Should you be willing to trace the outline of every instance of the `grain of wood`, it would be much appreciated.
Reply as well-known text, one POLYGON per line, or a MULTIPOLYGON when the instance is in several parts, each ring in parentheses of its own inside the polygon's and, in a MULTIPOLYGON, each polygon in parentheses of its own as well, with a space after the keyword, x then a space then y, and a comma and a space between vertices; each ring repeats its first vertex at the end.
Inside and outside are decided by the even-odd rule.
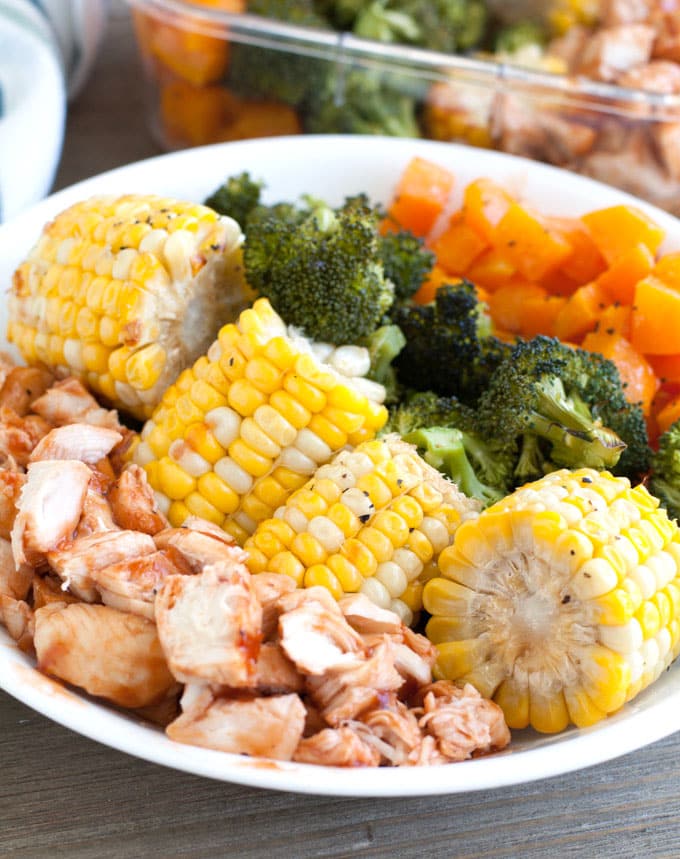
MULTIPOLYGON (((71 733, 0 692, 0 857, 11 859, 210 859, 225 856, 305 859, 309 857, 423 857, 429 859, 540 859, 544 857, 584 857, 588 859, 680 856, 680 734, 609 763, 553 779, 496 791, 417 799, 357 800, 320 798, 265 791, 211 781, 143 762, 71 733)), ((158 153, 146 128, 141 76, 127 7, 115 0, 101 55, 87 88, 70 111, 64 152, 56 184, 58 188, 106 169, 158 153)))

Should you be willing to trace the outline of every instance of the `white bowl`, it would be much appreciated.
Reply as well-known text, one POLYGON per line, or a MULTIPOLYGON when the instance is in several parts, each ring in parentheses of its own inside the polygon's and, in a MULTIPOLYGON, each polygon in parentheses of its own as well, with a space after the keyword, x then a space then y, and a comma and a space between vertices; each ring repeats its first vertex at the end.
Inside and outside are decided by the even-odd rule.
MULTIPOLYGON (((409 796, 474 791, 525 782, 587 767, 645 746, 680 729, 680 669, 676 665, 616 714, 588 729, 571 729, 555 736, 541 736, 530 731, 516 732, 508 749, 499 754, 446 766, 385 769, 342 769, 249 758, 173 743, 163 732, 66 688, 35 670, 34 665, 0 629, 0 687, 43 714, 85 736, 144 759, 211 778, 273 789, 342 796, 409 796)), ((597 208, 635 200, 622 192, 553 168, 498 153, 448 144, 388 138, 302 136, 242 142, 181 151, 118 169, 64 190, 42 202, 0 229, 0 283, 9 284, 13 269, 38 236, 44 222, 71 203, 96 193, 156 193, 200 201, 228 176, 246 170, 267 183, 267 200, 292 200, 305 191, 337 204, 347 195, 365 191, 375 201, 388 202, 402 168, 416 154, 449 167, 456 175, 458 196, 469 180, 484 175, 502 182, 527 201, 549 214, 575 215, 597 208)), ((680 249, 680 221, 649 205, 637 203, 668 232, 664 250, 680 249)), ((0 306, 0 330, 4 330, 7 312, 0 306)))
POLYGON ((65 86, 61 63, 47 24, 36 14, 26 14, 9 0, 0 0, 0 222, 11 217, 28 205, 44 197, 52 186, 62 147, 66 106, 65 86))

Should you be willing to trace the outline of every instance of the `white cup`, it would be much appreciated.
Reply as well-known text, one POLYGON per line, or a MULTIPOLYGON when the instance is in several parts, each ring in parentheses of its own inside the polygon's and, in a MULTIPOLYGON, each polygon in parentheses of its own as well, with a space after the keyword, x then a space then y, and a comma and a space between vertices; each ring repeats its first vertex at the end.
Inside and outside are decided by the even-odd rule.
POLYGON ((93 63, 105 23, 106 0, 0 0, 0 223, 48 193, 53 182, 62 148, 67 98, 75 96, 84 83, 93 63))

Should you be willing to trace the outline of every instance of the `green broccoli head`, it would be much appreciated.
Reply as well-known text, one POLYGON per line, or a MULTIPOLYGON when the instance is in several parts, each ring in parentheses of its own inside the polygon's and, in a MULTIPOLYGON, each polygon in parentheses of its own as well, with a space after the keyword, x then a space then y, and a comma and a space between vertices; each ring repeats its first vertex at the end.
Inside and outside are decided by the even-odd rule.
POLYGON ((393 300, 394 288, 386 277, 380 261, 376 211, 354 198, 335 210, 322 202, 308 201, 299 207, 284 204, 276 207, 257 207, 248 218, 244 251, 246 277, 252 289, 267 298, 286 323, 300 328, 313 340, 337 344, 355 343, 368 336, 380 325, 393 300))
POLYGON ((491 334, 491 325, 486 305, 479 302, 473 285, 465 280, 458 284, 439 287, 434 302, 426 305, 407 304, 395 305, 391 318, 403 331, 408 342, 396 361, 398 380, 408 388, 432 390, 441 395, 455 395, 465 402, 474 404, 485 388, 493 372, 511 348, 491 334))
POLYGON ((425 248, 423 240, 408 231, 389 232, 380 238, 380 254, 386 275, 394 284, 396 302, 407 302, 414 296, 433 267, 435 260, 435 256, 432 252, 425 248))
POLYGON ((660 437, 658 449, 651 457, 651 469, 650 490, 660 501, 672 518, 680 518, 680 420, 672 424, 660 437))
MULTIPOLYGON (((515 464, 517 457, 517 448, 515 443, 482 434, 475 411, 452 396, 445 397, 429 392, 412 392, 397 406, 391 409, 389 420, 383 432, 396 432, 408 440, 419 438, 418 433, 429 432, 434 428, 453 430, 460 434, 460 440, 468 463, 480 485, 476 491, 470 493, 486 503, 497 499, 512 489, 515 464), (487 487, 482 496, 481 484, 487 487)), ((467 493, 454 473, 444 470, 457 482, 462 490, 467 493)), ((424 446, 418 441, 412 441, 420 446, 424 446)))
POLYGON ((546 31, 540 24, 528 21, 522 21, 502 27, 497 33, 494 42, 495 51, 508 54, 512 54, 532 44, 543 48, 547 39, 546 31))
MULTIPOLYGON (((549 459, 558 466, 603 468, 634 476, 647 458, 646 429, 640 407, 627 403, 616 367, 601 356, 567 346, 555 338, 540 336, 516 344, 494 372, 479 402, 480 421, 486 430, 498 432, 508 439, 532 434, 549 445, 549 459), (632 457, 622 460, 628 444, 632 447, 632 457)), ((533 450, 535 458, 539 455, 540 447, 533 450)))
POLYGON ((231 216, 244 229, 248 215, 259 204, 263 185, 262 181, 253 180, 247 171, 240 174, 230 177, 206 199, 205 204, 221 214, 231 216))
MULTIPOLYGON (((405 75, 360 68, 339 67, 313 90, 313 94, 307 103, 303 120, 306 131, 310 133, 334 133, 380 135, 400 137, 420 137, 420 132, 416 115, 416 84, 405 75)), ((421 86, 418 82, 417 87, 419 95, 421 86)))
POLYGON ((406 341, 403 334, 398 326, 389 324, 380 326, 365 339, 364 344, 368 349, 370 358, 370 366, 367 377, 383 385, 386 390, 386 403, 392 403, 398 400, 399 388, 393 364, 396 357, 404 347, 406 341))
MULTIPOLYGON (((245 98, 257 98, 280 101, 295 108, 300 107, 310 95, 330 75, 333 64, 329 61, 304 54, 304 45, 300 46, 301 53, 294 52, 294 45, 287 45, 285 51, 232 41, 230 45, 229 66, 227 80, 228 86, 236 93, 245 98)), ((293 25, 321 29, 332 29, 329 21, 316 7, 312 0, 248 0, 248 13, 286 22, 293 25)))
POLYGON ((380 41, 406 43, 446 53, 452 53, 469 50, 480 43, 486 32, 487 14, 485 0, 375 0, 362 8, 354 20, 353 31, 359 36, 380 41))

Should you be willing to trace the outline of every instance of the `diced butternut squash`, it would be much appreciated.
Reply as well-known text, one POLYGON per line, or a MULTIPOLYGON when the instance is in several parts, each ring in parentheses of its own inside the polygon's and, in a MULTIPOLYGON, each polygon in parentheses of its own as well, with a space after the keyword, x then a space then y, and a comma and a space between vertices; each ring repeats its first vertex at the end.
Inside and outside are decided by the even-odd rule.
POLYGON ((637 283, 635 291, 634 302, 631 317, 631 340, 634 347, 643 354, 656 355, 672 355, 680 352, 680 291, 670 287, 656 276, 650 275, 637 283))
POLYGON ((540 282, 545 275, 558 268, 572 254, 572 247, 562 236, 547 225, 536 215, 517 203, 512 203, 493 231, 492 238, 493 246, 504 251, 520 273, 531 282, 540 282))
POLYGON ((572 248, 572 253, 561 266, 560 271, 578 285, 583 285, 597 278, 606 268, 606 262, 583 223, 578 218, 554 217, 546 218, 548 223, 568 241, 572 248))
POLYGON ((665 355, 649 355, 648 359, 656 374, 662 383, 668 382, 675 383, 680 383, 680 350, 677 354, 665 355))
POLYGON ((458 277, 452 276, 444 269, 440 265, 435 265, 428 275, 426 279, 414 296, 414 301, 419 304, 427 304, 434 300, 438 288, 445 283, 455 283, 459 281, 458 277))
POLYGON ((466 276, 474 283, 482 286, 491 292, 507 284, 516 273, 516 268, 502 251, 495 248, 489 248, 480 254, 466 272, 466 276))
POLYGON ((555 321, 555 335, 563 340, 578 342, 589 332, 595 329, 602 313, 609 302, 608 298, 597 282, 593 282, 577 289, 566 301, 555 321))
POLYGON ((656 429, 659 435, 668 430, 673 423, 680 419, 680 393, 676 395, 666 402, 666 403, 660 410, 655 413, 655 419, 656 429))
POLYGON ((596 330, 610 336, 619 336, 630 340, 631 332, 631 319, 632 309, 630 305, 623 305, 615 303, 604 308, 601 313, 596 326, 596 330))
POLYGON ((626 251, 612 263, 610 267, 597 278, 597 282, 602 286, 612 301, 616 301, 626 304, 631 304, 634 298, 636 284, 650 273, 654 264, 654 258, 648 247, 641 243, 626 251))
POLYGON ((435 223, 448 201, 454 185, 454 178, 451 172, 443 167, 420 157, 415 157, 408 163, 399 180, 394 197, 388 211, 388 226, 396 227, 408 230, 419 236, 424 237, 431 231, 435 223))
POLYGON ((435 253, 438 265, 450 273, 460 275, 466 272, 471 265, 488 244, 474 229, 464 222, 462 215, 459 211, 453 215, 447 227, 430 245, 431 250, 435 253))
POLYGON ((564 273, 563 269, 558 269, 548 273, 541 279, 541 283, 551 295, 558 296, 567 297, 574 293, 581 284, 574 280, 564 273))
POLYGON ((543 302, 547 299, 547 291, 537 284, 527 283, 516 283, 502 287, 491 294, 488 301, 490 313, 495 325, 501 329, 516 334, 522 332, 523 319, 527 301, 531 300, 543 302))
POLYGON ((480 235, 490 242, 495 228, 514 201, 512 197, 503 187, 492 180, 484 178, 480 178, 470 183, 465 189, 463 206, 462 210, 465 221, 480 235))
POLYGON ((645 415, 649 415, 651 410, 652 402, 659 386, 658 379, 652 367, 640 353, 632 346, 628 340, 617 334, 609 334, 600 329, 596 332, 591 332, 583 339, 582 348, 589 351, 599 353, 616 364, 622 381, 627 399, 633 403, 639 403, 645 415))
POLYGON ((652 271, 655 276, 662 280, 670 286, 680 289, 680 252, 673 252, 662 256, 656 263, 652 271))
POLYGON ((655 254, 664 239, 665 231, 641 210, 636 207, 628 205, 618 205, 584 214, 581 219, 587 228, 593 240, 608 264, 610 265, 632 247, 641 244, 645 244, 651 253, 655 254))
POLYGON ((242 101, 236 115, 232 120, 221 127, 218 137, 218 141, 228 141, 277 136, 301 134, 302 130, 300 118, 292 107, 276 101, 242 101))

